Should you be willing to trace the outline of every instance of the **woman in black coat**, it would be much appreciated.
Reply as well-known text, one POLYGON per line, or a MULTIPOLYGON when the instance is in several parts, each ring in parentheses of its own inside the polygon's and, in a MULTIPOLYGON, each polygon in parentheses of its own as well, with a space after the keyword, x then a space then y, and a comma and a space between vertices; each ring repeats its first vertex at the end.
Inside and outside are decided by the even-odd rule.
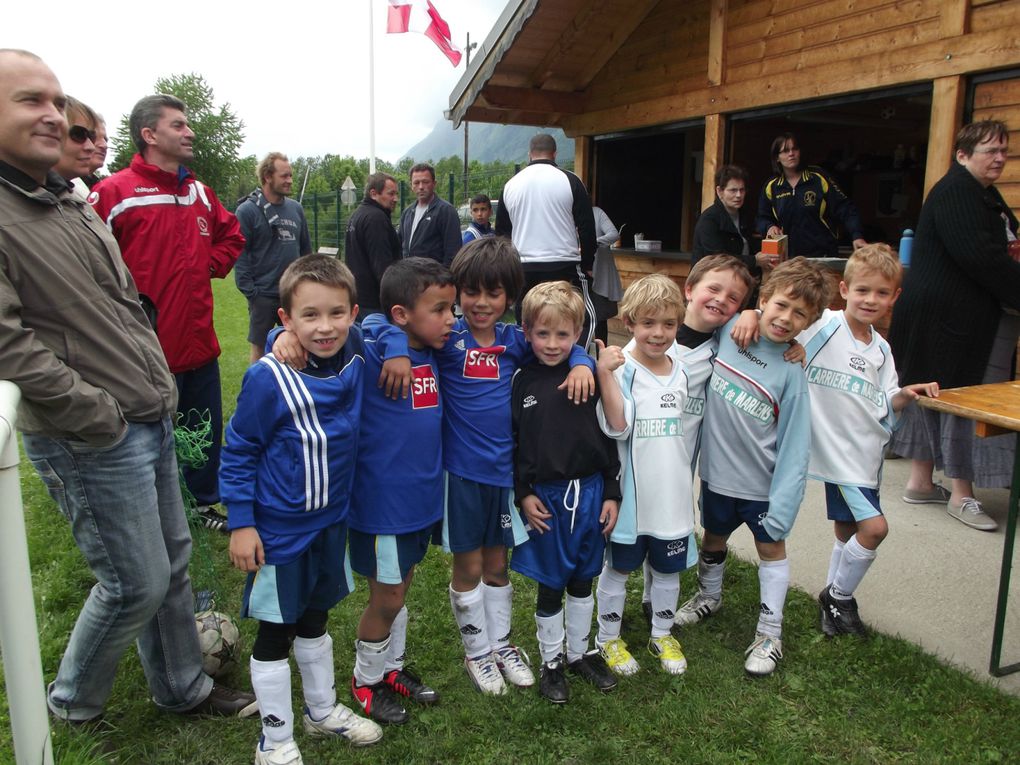
MULTIPOLYGON (((1001 175, 1007 158, 1008 130, 1002 122, 984 121, 965 126, 957 136, 954 165, 930 192, 920 212, 910 269, 894 312, 889 338, 902 384, 934 380, 943 388, 998 382, 1010 379, 1020 326, 1020 265, 1007 254, 1007 242, 1015 240, 1019 223, 993 184, 1001 175)), ((904 413, 904 421, 892 440, 893 451, 913 461, 903 501, 914 504, 948 504, 948 514, 973 528, 993 531, 997 526, 974 497, 974 484, 990 487, 1009 486, 1012 474, 1014 436, 976 439, 971 420, 935 413, 912 404, 904 413), (932 469, 939 466, 951 480, 951 492, 932 482, 932 469)))

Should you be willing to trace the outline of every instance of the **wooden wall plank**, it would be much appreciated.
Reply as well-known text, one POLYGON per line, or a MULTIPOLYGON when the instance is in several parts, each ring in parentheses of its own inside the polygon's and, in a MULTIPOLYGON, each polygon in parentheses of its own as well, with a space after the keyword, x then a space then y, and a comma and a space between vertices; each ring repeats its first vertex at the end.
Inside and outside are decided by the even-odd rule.
POLYGON ((710 29, 709 33, 708 72, 707 78, 710 85, 720 85, 724 80, 724 75, 726 67, 726 51, 729 43, 726 33, 726 14, 728 4, 727 0, 711 0, 709 18, 710 29))
POLYGON ((985 109, 1008 105, 1020 104, 1020 78, 1008 80, 982 83, 975 88, 974 105, 975 109, 985 109))

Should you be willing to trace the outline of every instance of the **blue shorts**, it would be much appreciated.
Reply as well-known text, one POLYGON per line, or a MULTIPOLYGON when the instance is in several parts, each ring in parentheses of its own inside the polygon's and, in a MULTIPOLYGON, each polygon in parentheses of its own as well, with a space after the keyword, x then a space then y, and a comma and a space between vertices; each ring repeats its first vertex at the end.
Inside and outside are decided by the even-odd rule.
POLYGON ((437 523, 420 530, 396 535, 373 534, 350 529, 350 559, 353 570, 359 574, 385 584, 401 584, 410 572, 425 557, 430 544, 439 542, 440 523, 437 523))
POLYGON ((878 489, 866 488, 824 482, 825 489, 827 516, 829 520, 848 523, 861 521, 883 515, 880 505, 878 489))
POLYGON ((291 562, 278 565, 266 564, 257 572, 248 574, 242 600, 241 616, 274 623, 293 624, 309 609, 328 611, 355 589, 346 549, 348 530, 344 522, 322 529, 306 549, 291 562))
POLYGON ((636 542, 632 544, 610 542, 607 547, 606 560, 609 566, 621 572, 631 572, 641 567, 647 557, 650 567, 660 573, 679 573, 697 565, 698 555, 695 537, 693 533, 683 539, 663 540, 647 535, 639 535, 636 542))
POLYGON ((456 553, 472 551, 484 547, 513 547, 516 542, 526 541, 527 537, 523 523, 513 504, 512 489, 484 484, 446 472, 446 501, 443 524, 443 547, 445 551, 456 553))
POLYGON ((702 525, 706 531, 719 536, 728 536, 742 524, 746 524, 757 542, 770 543, 778 541, 772 538, 762 524, 769 511, 769 502, 761 500, 750 500, 726 496, 714 492, 702 481, 701 488, 700 504, 702 519, 702 525))
POLYGON ((600 473, 580 480, 551 482, 535 486, 535 493, 552 516, 546 520, 549 530, 542 534, 526 525, 528 541, 514 548, 510 568, 550 588, 563 590, 568 582, 590 580, 601 571, 606 543, 602 526, 599 522, 603 500, 603 481, 600 473))

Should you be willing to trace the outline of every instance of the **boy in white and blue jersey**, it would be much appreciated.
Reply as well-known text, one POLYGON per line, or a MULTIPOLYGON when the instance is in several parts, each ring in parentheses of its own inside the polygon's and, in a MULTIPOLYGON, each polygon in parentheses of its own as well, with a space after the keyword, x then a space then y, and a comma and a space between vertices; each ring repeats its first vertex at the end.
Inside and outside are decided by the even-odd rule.
POLYGON ((761 289, 760 338, 742 350, 728 335, 735 320, 726 325, 720 337, 720 348, 708 388, 706 414, 702 430, 703 446, 700 465, 703 551, 717 554, 718 563, 699 561, 699 599, 717 605, 721 600, 726 543, 731 533, 745 523, 752 532, 759 557, 760 613, 754 641, 746 651, 745 671, 756 676, 772 674, 782 656, 782 614, 789 583, 789 568, 784 541, 792 529, 803 495, 810 448, 811 416, 806 379, 800 366, 783 360, 789 341, 819 316, 829 300, 829 281, 822 268, 800 257, 778 266, 761 289))
POLYGON ((230 554, 233 564, 248 573, 241 614, 260 620, 250 663, 252 681, 262 717, 263 733, 256 750, 255 763, 302 762, 294 737, 289 655, 292 645, 302 680, 304 729, 312 735, 339 735, 359 745, 374 743, 383 735, 377 723, 358 717, 335 698, 332 642, 327 630, 328 611, 352 590, 353 584, 345 553, 348 515, 358 434, 364 361, 362 338, 354 323, 357 313, 353 275, 342 263, 320 255, 301 257, 287 268, 280 281, 281 319, 307 353, 307 364, 299 373, 270 355, 262 358, 245 375, 234 416, 227 429, 220 470, 220 489, 231 529, 230 554))
POLYGON ((834 522, 835 539, 825 589, 818 595, 821 629, 825 635, 848 634, 866 637, 854 593, 876 557, 878 546, 888 534, 888 526, 879 503, 879 489, 883 459, 898 412, 919 395, 938 396, 938 384, 933 382, 900 387, 890 346, 871 326, 889 312, 900 292, 901 268, 895 253, 886 244, 869 244, 855 251, 847 263, 838 289, 846 302, 844 311, 825 311, 821 318, 798 336, 808 355, 807 378, 812 410, 812 447, 808 477, 824 481, 828 518, 834 522))
POLYGON ((652 613, 649 649, 664 671, 681 675, 688 666, 679 643, 670 633, 679 596, 679 574, 697 561, 694 535, 693 470, 697 455, 697 423, 690 433, 685 420, 692 415, 700 421, 704 406, 704 384, 692 391, 686 369, 670 355, 684 310, 683 296, 674 282, 662 274, 653 274, 636 280, 627 289, 620 304, 620 315, 634 337, 626 350, 601 345, 598 366, 601 397, 596 410, 603 433, 616 439, 622 468, 620 513, 607 548, 606 560, 598 584, 598 634, 596 643, 611 670, 621 675, 631 675, 640 668, 620 636, 628 575, 647 561, 651 579, 650 593, 652 613))

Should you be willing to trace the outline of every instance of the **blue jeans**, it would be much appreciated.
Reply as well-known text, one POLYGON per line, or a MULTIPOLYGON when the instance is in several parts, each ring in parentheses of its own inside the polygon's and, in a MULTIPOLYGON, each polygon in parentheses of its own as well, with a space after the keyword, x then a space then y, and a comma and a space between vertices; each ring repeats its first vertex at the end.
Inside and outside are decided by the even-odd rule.
POLYGON ((195 498, 197 505, 212 505, 219 502, 218 473, 219 469, 223 424, 220 373, 217 359, 195 369, 175 374, 175 380, 178 391, 178 413, 183 415, 182 422, 185 426, 194 429, 198 427, 204 413, 208 411, 211 424, 211 446, 206 450, 207 462, 200 468, 183 467, 183 472, 186 484, 195 498))
POLYGON ((171 421, 167 416, 158 423, 129 423, 127 433, 115 444, 98 448, 79 441, 24 434, 24 450, 71 526, 72 533, 96 580, 77 620, 47 699, 52 712, 65 720, 88 720, 102 713, 113 684, 116 668, 126 648, 135 640, 154 703, 168 711, 184 712, 207 698, 213 681, 202 671, 188 567, 192 543, 180 493, 171 421))

